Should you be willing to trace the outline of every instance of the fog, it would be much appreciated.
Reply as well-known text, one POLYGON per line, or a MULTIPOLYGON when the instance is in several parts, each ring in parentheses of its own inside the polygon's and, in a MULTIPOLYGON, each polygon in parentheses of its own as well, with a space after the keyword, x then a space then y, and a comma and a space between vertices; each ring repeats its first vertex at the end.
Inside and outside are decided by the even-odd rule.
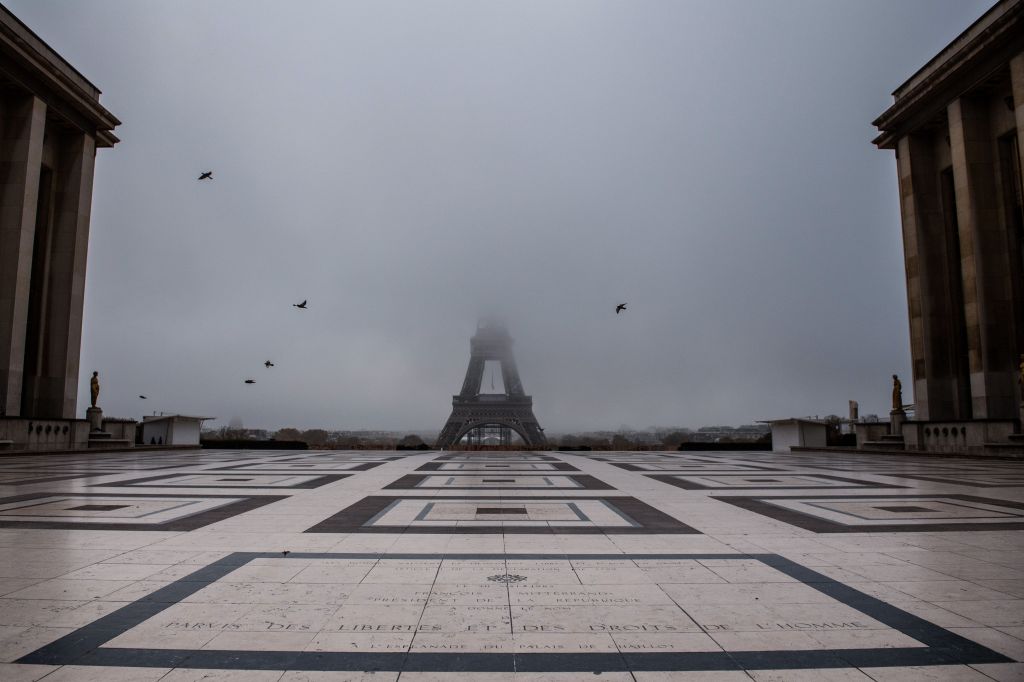
POLYGON ((88 406, 88 376, 99 370, 105 415, 131 417, 161 411, 240 419, 249 427, 440 429, 462 384, 476 321, 482 314, 503 316, 513 337, 521 378, 548 433, 576 430, 737 424, 781 416, 845 413, 848 399, 859 400, 862 414, 888 412, 891 373, 904 377, 910 401, 908 324, 894 156, 873 147, 871 121, 891 103, 891 92, 985 10, 990 2, 952 0, 747 2, 693 1, 210 2, 6 0, 9 8, 103 91, 101 102, 122 120, 117 147, 97 152, 78 411, 88 406))

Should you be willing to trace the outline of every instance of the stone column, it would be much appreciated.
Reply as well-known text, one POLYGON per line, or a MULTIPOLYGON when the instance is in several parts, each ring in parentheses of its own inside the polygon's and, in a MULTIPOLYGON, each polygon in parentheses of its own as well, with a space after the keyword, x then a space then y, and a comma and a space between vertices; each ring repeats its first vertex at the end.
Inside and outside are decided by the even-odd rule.
POLYGON ((956 415, 958 383, 956 339, 960 338, 960 314, 955 308, 950 291, 949 253, 947 249, 946 228, 939 191, 938 171, 933 152, 935 141, 931 136, 911 135, 898 140, 897 156, 911 345, 914 400, 917 420, 953 419, 956 415))
POLYGON ((50 261, 43 356, 36 408, 41 415, 71 419, 76 417, 80 349, 95 150, 95 141, 92 136, 81 133, 69 133, 61 140, 57 172, 52 249, 50 261))
POLYGON ((25 338, 39 182, 46 114, 46 105, 37 96, 13 94, 0 100, 0 415, 18 416, 21 411, 25 338))
POLYGON ((1015 389, 1013 385, 1013 343, 1012 287, 1005 229, 997 187, 999 169, 989 123, 988 101, 965 97, 954 101, 948 107, 950 146, 957 201, 965 316, 966 321, 973 411, 974 418, 995 418, 1014 419, 1017 415, 1015 389))
MULTIPOLYGON (((1015 111, 1014 111, 1017 135, 1020 168, 1024 170, 1024 53, 1020 53, 1010 60, 1010 70, 1012 94, 1015 111)), ((1024 433, 1024 384, 1018 383, 1018 410, 1021 423, 1021 432, 1024 433)), ((1018 334, 1018 346, 1016 350, 1018 360, 1024 353, 1024 347, 1020 340, 1024 334, 1024 330, 1018 334)))
POLYGON ((1018 141, 1018 150, 1020 157, 1021 168, 1024 169, 1024 52, 1011 59, 1009 63, 1010 67, 1011 85, 1018 141))

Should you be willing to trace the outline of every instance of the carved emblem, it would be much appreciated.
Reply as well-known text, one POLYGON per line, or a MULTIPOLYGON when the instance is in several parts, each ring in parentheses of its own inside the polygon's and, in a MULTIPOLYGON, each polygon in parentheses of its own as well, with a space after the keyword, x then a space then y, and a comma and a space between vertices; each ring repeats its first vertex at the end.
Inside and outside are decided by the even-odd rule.
POLYGON ((506 574, 489 576, 486 580, 508 584, 523 581, 527 579, 526 576, 506 574))

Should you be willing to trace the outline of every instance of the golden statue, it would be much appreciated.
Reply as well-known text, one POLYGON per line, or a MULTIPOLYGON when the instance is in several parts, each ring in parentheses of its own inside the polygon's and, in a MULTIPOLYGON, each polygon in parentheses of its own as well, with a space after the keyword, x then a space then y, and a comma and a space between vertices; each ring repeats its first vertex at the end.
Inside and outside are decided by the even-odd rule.
POLYGON ((893 381, 892 396, 892 409, 895 411, 902 410, 903 401, 902 398, 902 385, 897 375, 893 374, 892 377, 893 381))
POLYGON ((98 396, 100 391, 100 385, 98 377, 98 372, 94 371, 90 381, 91 405, 94 409, 97 405, 98 396))

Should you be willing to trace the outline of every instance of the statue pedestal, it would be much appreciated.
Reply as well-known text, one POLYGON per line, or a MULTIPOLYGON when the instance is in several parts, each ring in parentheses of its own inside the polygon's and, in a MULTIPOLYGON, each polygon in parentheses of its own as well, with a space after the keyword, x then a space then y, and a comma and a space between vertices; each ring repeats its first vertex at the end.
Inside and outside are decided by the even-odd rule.
POLYGON ((86 417, 90 426, 90 431, 102 431, 103 412, 101 408, 97 407, 91 407, 86 409, 86 417))
POLYGON ((890 412, 890 435, 902 435, 902 426, 906 419, 906 412, 902 409, 895 409, 890 412))

